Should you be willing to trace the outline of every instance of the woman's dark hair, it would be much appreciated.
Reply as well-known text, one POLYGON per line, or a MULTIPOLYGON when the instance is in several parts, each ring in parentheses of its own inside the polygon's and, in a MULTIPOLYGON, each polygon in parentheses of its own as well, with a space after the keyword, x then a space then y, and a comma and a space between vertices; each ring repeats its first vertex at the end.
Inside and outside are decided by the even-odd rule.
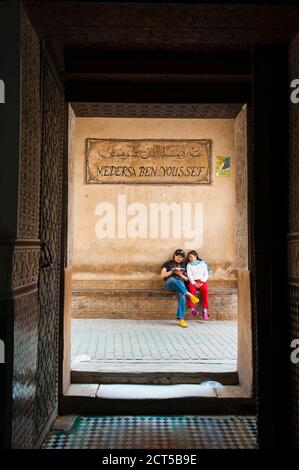
POLYGON ((195 250, 191 250, 190 252, 189 250, 187 257, 189 263, 189 255, 191 254, 197 257, 195 258, 200 261, 202 260, 201 257, 200 259, 198 254, 195 250))

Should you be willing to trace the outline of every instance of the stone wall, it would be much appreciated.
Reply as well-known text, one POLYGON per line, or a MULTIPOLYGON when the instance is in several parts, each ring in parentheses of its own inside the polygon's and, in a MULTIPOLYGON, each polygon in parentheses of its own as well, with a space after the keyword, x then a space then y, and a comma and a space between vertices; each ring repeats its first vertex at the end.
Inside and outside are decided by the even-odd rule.
MULTIPOLYGON (((162 289, 157 283, 153 283, 149 286, 132 280, 130 281, 119 281, 114 287, 104 282, 91 281, 80 282, 79 285, 75 281, 73 285, 72 314, 73 318, 104 318, 145 320, 160 319, 165 319, 174 320, 177 307, 177 299, 175 294, 162 289)), ((209 318, 212 320, 237 320, 237 281, 211 281, 209 284, 209 318)))
POLYGON ((216 319, 235 319, 237 315, 236 275, 228 272, 227 268, 234 265, 236 250, 235 220, 235 186, 236 156, 234 144, 234 131, 235 121, 231 119, 144 119, 76 118, 75 143, 74 182, 73 279, 73 296, 72 303, 73 317, 135 318, 142 319, 161 318, 161 311, 165 318, 173 318, 176 310, 176 298, 162 291, 164 283, 160 276, 161 264, 171 257, 175 248, 197 249, 202 257, 208 261, 214 272, 212 280, 216 282, 210 291, 210 317, 216 319), (212 185, 164 184, 86 184, 85 171, 85 152, 86 138, 117 138, 212 139, 212 185), (202 245, 188 241, 182 234, 181 238, 134 239, 128 238, 98 239, 94 230, 98 218, 95 211, 97 204, 104 201, 116 207, 118 194, 125 195, 128 204, 138 201, 148 206, 154 202, 203 204, 203 240, 202 245), (231 155, 231 176, 215 176, 216 157, 219 155, 231 155), (110 288, 117 290, 117 297, 110 298, 110 288), (134 297, 134 288, 139 290, 134 297))
POLYGON ((75 171, 73 265, 73 280, 128 279, 152 279, 159 275, 161 264, 172 256, 173 251, 178 247, 189 249, 197 249, 202 257, 210 263, 229 266, 234 262, 236 250, 235 223, 235 172, 234 119, 142 119, 100 118, 77 118, 75 136, 75 171), (85 184, 85 140, 91 137, 95 138, 186 139, 213 139, 212 160, 212 185, 167 184, 163 185, 135 184, 85 184), (203 203, 203 244, 188 240, 184 234, 177 238, 170 236, 166 238, 115 238, 98 239, 94 229, 99 218, 95 213, 96 205, 104 201, 117 207, 118 194, 124 194, 128 205, 133 202, 142 202, 147 207, 152 203, 203 203), (216 155, 231 155, 231 176, 215 176, 216 155))

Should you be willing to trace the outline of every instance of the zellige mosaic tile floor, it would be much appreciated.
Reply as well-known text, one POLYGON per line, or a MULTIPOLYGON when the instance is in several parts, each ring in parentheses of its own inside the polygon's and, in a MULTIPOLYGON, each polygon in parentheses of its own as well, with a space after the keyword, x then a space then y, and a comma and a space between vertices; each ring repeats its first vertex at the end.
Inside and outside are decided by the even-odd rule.
POLYGON ((48 449, 172 449, 256 449, 256 418, 251 416, 185 416, 81 416, 77 418, 70 432, 51 431, 45 441, 42 447, 48 449))

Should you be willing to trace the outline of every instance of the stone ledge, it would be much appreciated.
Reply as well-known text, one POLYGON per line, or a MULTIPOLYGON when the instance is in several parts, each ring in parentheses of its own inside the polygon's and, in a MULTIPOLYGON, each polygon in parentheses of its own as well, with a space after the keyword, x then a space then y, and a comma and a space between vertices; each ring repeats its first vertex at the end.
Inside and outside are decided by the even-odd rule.
MULTIPOLYGON (((143 279, 145 280, 134 279, 92 280, 73 280, 72 282, 73 292, 81 291, 98 290, 111 290, 111 283, 115 284, 119 290, 127 289, 131 291, 134 289, 137 290, 159 290, 164 290, 164 282, 160 279, 143 279)), ((210 289, 215 287, 236 288, 238 287, 238 279, 210 279, 208 282, 210 289)))
MULTIPOLYGON (((176 293, 165 289, 164 282, 160 277, 149 279, 116 279, 112 281, 108 279, 88 280, 74 280, 72 291, 72 318, 139 319, 160 319, 161 315, 166 319, 174 319, 177 307, 176 293), (112 282, 116 287, 111 287, 112 282)), ((228 279, 218 279, 212 278, 208 281, 209 287, 209 319, 214 320, 237 320, 238 280, 232 277, 228 279)))
MULTIPOLYGON (((110 296, 113 294, 124 294, 126 295, 135 293, 142 294, 154 295, 159 296, 173 296, 177 294, 173 291, 169 291, 163 288, 159 290, 157 289, 120 288, 112 289, 102 289, 91 288, 87 289, 74 289, 72 290, 74 297, 76 294, 83 295, 85 294, 98 296, 99 295, 106 295, 110 296)), ((237 288, 227 287, 209 287, 209 294, 216 293, 222 293, 227 295, 232 294, 237 294, 237 288)))

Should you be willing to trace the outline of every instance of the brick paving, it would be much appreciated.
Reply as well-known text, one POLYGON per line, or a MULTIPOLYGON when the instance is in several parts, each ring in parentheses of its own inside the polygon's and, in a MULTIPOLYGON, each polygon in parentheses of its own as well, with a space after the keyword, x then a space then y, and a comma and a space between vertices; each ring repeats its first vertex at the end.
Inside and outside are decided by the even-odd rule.
POLYGON ((134 361, 152 363, 164 363, 176 361, 191 363, 210 363, 237 364, 237 321, 202 321, 198 319, 189 320, 189 327, 185 329, 178 327, 176 321, 168 320, 137 320, 93 319, 72 319, 72 360, 79 361, 87 356, 93 361, 101 361, 105 363, 116 363, 134 361))

